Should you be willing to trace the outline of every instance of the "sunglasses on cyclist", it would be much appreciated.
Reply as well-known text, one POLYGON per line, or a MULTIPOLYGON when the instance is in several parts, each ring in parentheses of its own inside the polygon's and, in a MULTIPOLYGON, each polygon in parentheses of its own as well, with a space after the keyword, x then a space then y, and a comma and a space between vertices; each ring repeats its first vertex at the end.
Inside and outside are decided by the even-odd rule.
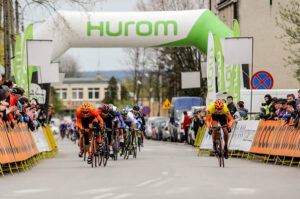
POLYGON ((215 110, 221 111, 222 109, 223 108, 218 108, 215 110))
POLYGON ((81 113, 87 115, 89 112, 88 111, 84 111, 81 113))

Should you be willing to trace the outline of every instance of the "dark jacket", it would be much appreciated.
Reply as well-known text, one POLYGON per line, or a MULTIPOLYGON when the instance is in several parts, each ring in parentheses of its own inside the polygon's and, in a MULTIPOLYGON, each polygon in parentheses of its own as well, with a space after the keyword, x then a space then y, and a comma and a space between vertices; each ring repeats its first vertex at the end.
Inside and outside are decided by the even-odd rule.
POLYGON ((229 111, 233 117, 234 114, 237 110, 236 106, 232 103, 230 104, 227 105, 227 106, 229 110, 229 111))

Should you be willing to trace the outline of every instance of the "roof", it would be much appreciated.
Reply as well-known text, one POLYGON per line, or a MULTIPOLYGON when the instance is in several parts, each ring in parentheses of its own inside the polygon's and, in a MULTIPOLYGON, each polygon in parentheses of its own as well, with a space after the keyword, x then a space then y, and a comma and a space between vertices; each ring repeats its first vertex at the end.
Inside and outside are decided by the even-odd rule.
POLYGON ((63 84, 76 84, 80 83, 80 84, 84 83, 82 84, 97 83, 108 83, 108 80, 104 79, 99 79, 92 77, 73 77, 71 78, 65 78, 63 82, 63 84))

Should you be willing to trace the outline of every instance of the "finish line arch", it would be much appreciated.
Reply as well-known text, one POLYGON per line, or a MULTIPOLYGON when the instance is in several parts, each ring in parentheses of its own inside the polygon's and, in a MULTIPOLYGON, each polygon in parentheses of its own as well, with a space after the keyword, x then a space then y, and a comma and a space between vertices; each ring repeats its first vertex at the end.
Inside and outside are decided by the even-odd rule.
POLYGON ((38 28, 34 33, 33 38, 39 40, 53 40, 51 60, 53 61, 58 58, 66 51, 70 48, 83 48, 116 47, 120 48, 137 47, 190 46, 195 46, 202 52, 206 54, 208 33, 216 34, 221 38, 225 38, 233 35, 232 30, 222 22, 209 10, 205 9, 199 10, 173 11, 137 12, 80 12, 60 11, 56 13, 38 28))

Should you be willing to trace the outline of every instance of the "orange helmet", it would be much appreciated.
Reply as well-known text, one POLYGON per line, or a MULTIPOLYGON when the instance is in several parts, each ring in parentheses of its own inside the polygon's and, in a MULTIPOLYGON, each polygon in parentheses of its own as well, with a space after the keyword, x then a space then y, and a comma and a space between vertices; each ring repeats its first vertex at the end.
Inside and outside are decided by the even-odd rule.
POLYGON ((219 99, 217 99, 214 104, 215 104, 215 108, 218 109, 223 109, 224 105, 224 104, 223 100, 219 99))
POLYGON ((81 113, 84 115, 88 115, 89 114, 91 110, 91 106, 87 103, 83 103, 81 107, 81 113))

